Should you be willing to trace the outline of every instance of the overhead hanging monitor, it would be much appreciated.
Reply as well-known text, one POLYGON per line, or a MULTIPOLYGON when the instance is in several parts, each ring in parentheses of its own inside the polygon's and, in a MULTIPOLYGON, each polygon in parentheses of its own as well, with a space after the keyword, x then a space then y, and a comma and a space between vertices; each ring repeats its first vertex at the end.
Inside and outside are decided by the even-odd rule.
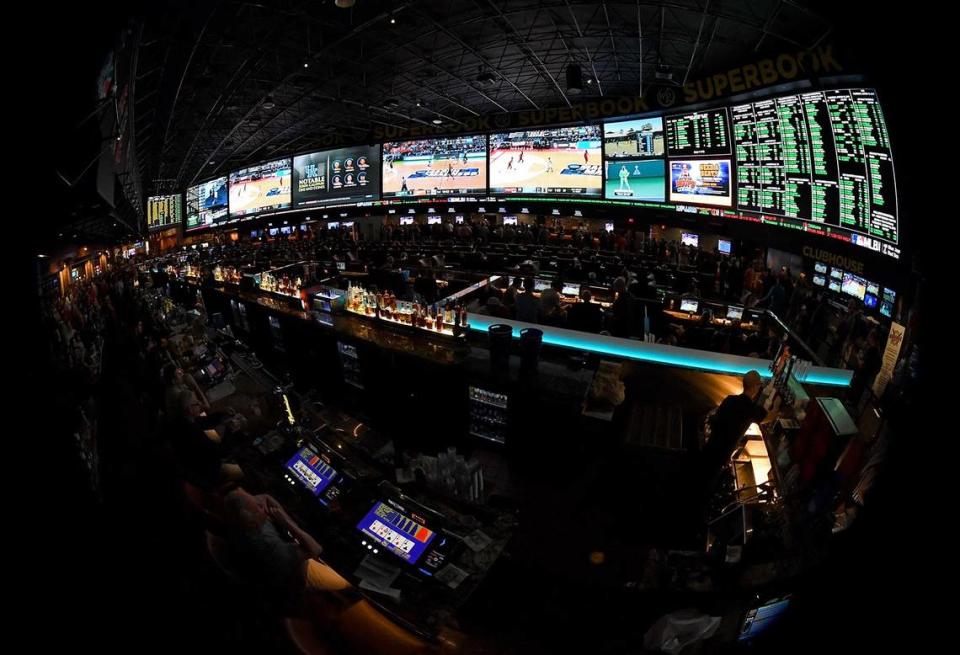
POLYGON ((490 192, 498 194, 565 195, 600 196, 602 191, 602 162, 601 155, 602 129, 600 125, 581 126, 498 133, 490 135, 490 192))
POLYGON ((147 227, 149 231, 160 230, 179 225, 183 221, 182 210, 182 196, 177 194, 158 196, 152 196, 147 199, 147 227))
POLYGON ((410 564, 415 564, 435 538, 436 533, 417 520, 387 503, 378 501, 356 527, 375 544, 385 549, 410 564))
POLYGON ((252 166, 231 173, 229 177, 229 213, 231 218, 246 217, 265 212, 291 208, 291 159, 285 158, 252 166))
POLYGON ((732 251, 732 243, 730 240, 722 239, 718 239, 718 251, 722 254, 730 255, 732 251))
POLYGON ((384 198, 405 197, 438 197, 456 195, 485 193, 487 185, 487 135, 428 139, 413 141, 383 143, 382 184, 384 198))
POLYGON ((864 299, 864 305, 869 309, 876 309, 878 306, 878 296, 870 294, 865 294, 864 299))
POLYGON ((814 275, 812 279, 813 284, 817 286, 825 286, 826 282, 826 277, 822 275, 814 275))
POLYGON ((517 225, 518 221, 517 216, 503 216, 503 225, 517 225))
POLYGON ((665 154, 665 143, 663 121, 661 116, 652 117, 622 121, 608 121, 603 124, 603 147, 604 155, 607 160, 620 159, 638 159, 663 158, 665 154))
POLYGON ((831 279, 828 285, 828 290, 839 293, 841 290, 841 283, 831 279))
POLYGON ((826 264, 821 262, 815 262, 814 269, 816 273, 825 275, 827 272, 827 268, 828 268, 826 264))
POLYGON ((400 217, 399 222, 401 226, 408 225, 412 225, 414 221, 414 217, 410 216, 406 216, 408 217, 400 217))
POLYGON ((434 225, 441 224, 442 222, 442 217, 438 216, 428 216, 427 220, 427 224, 430 225, 434 225))
POLYGON ((228 215, 228 178, 224 176, 188 188, 186 192, 186 219, 185 230, 189 231, 212 226, 225 220, 228 215))
POLYGON ((293 158, 293 206, 297 208, 364 203, 380 199, 380 146, 375 144, 351 147, 299 155, 293 158))
POLYGON ((699 237, 697 234, 684 232, 681 235, 681 243, 688 246, 699 247, 699 237))

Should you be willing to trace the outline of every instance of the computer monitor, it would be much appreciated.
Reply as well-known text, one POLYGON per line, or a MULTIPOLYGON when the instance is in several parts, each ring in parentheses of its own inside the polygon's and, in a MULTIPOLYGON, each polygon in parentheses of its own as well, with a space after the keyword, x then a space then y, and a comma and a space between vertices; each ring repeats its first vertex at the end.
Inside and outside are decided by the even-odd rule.
POLYGON ((718 239, 718 250, 721 254, 725 254, 727 255, 731 254, 732 248, 732 241, 724 239, 718 239))
POLYGON ((888 318, 892 317, 893 308, 893 304, 884 300, 880 305, 880 314, 888 318))
POLYGON ((368 545, 371 550, 382 547, 409 564, 415 564, 437 535, 435 532, 394 506, 389 502, 378 501, 356 527, 372 542, 368 545))
POLYGON ((784 597, 769 602, 747 612, 744 618, 738 639, 742 642, 749 641, 759 636, 780 622, 790 607, 790 597, 784 597))
POLYGON ((504 216, 503 219, 503 225, 516 225, 518 220, 516 216, 504 216))
POLYGON ((337 261, 336 263, 336 267, 338 271, 346 271, 347 265, 347 263, 343 261, 337 261))
POLYGON ((826 282, 826 278, 822 275, 814 275, 812 279, 813 284, 819 286, 825 286, 826 282))
POLYGON ((837 267, 832 267, 830 273, 830 278, 837 280, 842 280, 844 275, 843 269, 835 268, 837 267))
POLYGON ((338 473, 331 465, 328 457, 324 457, 309 446, 303 448, 292 457, 286 464, 287 470, 309 491, 315 496, 319 496, 329 485, 337 479, 338 473))
POLYGON ((578 283, 573 283, 565 282, 562 289, 561 294, 569 296, 579 296, 580 292, 581 285, 578 283))
POLYGON ((742 319, 743 311, 743 307, 735 306, 728 306, 727 310, 726 319, 734 321, 739 321, 742 319))
POLYGON ((541 292, 551 288, 551 282, 552 281, 540 278, 535 278, 534 283, 534 291, 541 292))
POLYGON ((691 313, 697 313, 699 305, 698 299, 687 298, 683 298, 681 301, 680 310, 684 312, 691 313))
POLYGON ((896 292, 894 290, 887 288, 883 288, 883 300, 891 304, 895 303, 896 296, 896 292))
POLYGON ((864 299, 864 305, 869 309, 876 309, 878 305, 878 296, 870 294, 865 294, 864 299))
POLYGON ((605 231, 609 233, 614 231, 614 223, 612 222, 605 222, 605 231))
POLYGON ((414 221, 414 217, 400 217, 399 221, 401 226, 408 225, 412 225, 414 221))
POLYGON ((841 290, 841 283, 836 281, 832 280, 829 282, 828 289, 831 291, 839 293, 841 290))
POLYGON ((814 268, 815 272, 819 274, 825 275, 828 268, 826 264, 821 262, 816 262, 814 268))
POLYGON ((681 242, 683 245, 687 245, 695 247, 699 247, 699 236, 696 234, 683 232, 681 235, 681 242))
POLYGON ((879 285, 876 283, 867 281, 866 293, 875 296, 879 296, 879 285))
POLYGON ((442 221, 442 217, 438 216, 428 216, 427 220, 427 224, 430 225, 440 224, 442 221))

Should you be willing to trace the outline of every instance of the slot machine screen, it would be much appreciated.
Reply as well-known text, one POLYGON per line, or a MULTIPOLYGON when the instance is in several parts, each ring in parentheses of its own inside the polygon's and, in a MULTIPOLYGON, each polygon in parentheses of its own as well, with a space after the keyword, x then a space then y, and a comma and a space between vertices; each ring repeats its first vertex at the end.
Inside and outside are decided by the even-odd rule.
POLYGON ((311 448, 307 447, 302 449, 287 462, 286 469, 315 496, 319 496, 337 477, 337 471, 317 453, 311 448))
POLYGON ((357 526, 358 530, 372 540, 409 564, 415 564, 437 535, 424 525, 384 502, 377 502, 357 526))

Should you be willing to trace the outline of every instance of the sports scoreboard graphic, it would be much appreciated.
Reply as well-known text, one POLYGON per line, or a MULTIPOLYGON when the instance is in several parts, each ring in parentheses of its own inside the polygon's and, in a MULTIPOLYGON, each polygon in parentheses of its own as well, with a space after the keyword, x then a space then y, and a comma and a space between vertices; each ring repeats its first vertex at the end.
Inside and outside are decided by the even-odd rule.
POLYGON ((147 210, 146 214, 148 230, 152 231, 174 226, 179 224, 182 220, 182 198, 180 194, 172 194, 174 195, 154 196, 149 197, 147 201, 147 210))
POLYGON ((228 182, 226 177, 220 177, 188 188, 186 192, 186 230, 192 230, 211 226, 227 218, 228 210, 228 193, 227 188, 228 182))
POLYGON ((419 196, 444 196, 477 193, 485 193, 487 173, 487 141, 485 135, 388 143, 383 144, 382 185, 384 198, 419 196))
POLYGON ((293 206, 304 207, 370 202, 380 199, 380 145, 368 145, 299 155, 293 158, 293 206))
POLYGON ((671 177, 670 202, 730 207, 732 199, 731 195, 730 160, 670 160, 671 177))
POLYGON ((358 525, 357 529, 410 564, 415 564, 437 534, 383 502, 378 502, 358 525))
POLYGON ((291 160, 286 158, 245 168, 229 174, 229 214, 231 218, 249 216, 266 211, 288 209, 291 205, 291 160))
POLYGON ((601 136, 602 128, 598 125, 491 134, 490 139, 490 189, 491 193, 510 194, 569 195, 601 196, 602 187, 601 136))

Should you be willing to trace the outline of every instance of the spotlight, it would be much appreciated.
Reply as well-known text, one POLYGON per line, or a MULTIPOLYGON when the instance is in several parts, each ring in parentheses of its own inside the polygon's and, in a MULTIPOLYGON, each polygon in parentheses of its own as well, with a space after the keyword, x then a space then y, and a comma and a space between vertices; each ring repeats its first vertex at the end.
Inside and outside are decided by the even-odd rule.
POLYGON ((309 62, 304 62, 303 67, 305 68, 309 68, 309 62))
POLYGON ((593 79, 591 78, 589 78, 586 80, 587 84, 593 84, 593 79))
POLYGON ((390 20, 390 24, 395 24, 396 22, 395 18, 391 18, 390 20))
POLYGON ((582 74, 579 64, 569 64, 566 69, 566 86, 568 93, 575 94, 581 93, 583 89, 582 74))
POLYGON ((440 125, 442 124, 442 120, 438 118, 436 118, 432 120, 432 123, 436 125, 440 125))

